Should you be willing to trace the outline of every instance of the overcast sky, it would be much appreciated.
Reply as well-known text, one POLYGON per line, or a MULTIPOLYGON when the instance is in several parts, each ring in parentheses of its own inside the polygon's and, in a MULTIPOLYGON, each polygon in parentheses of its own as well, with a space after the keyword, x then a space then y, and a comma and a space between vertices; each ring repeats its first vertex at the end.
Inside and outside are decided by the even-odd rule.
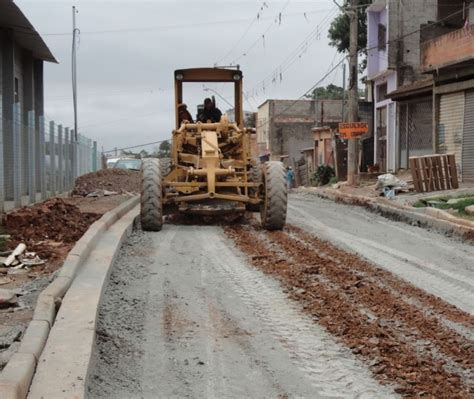
MULTIPOLYGON (((173 74, 174 69, 205 66, 239 64, 244 74, 244 91, 248 94, 244 109, 253 111, 268 98, 292 99, 300 96, 321 78, 342 57, 328 44, 327 29, 337 10, 332 0, 290 1, 194 1, 186 0, 164 1, 65 1, 15 0, 40 33, 58 60, 59 65, 47 63, 45 69, 45 116, 69 127, 73 122, 70 75, 72 4, 78 7, 77 23, 81 31, 78 52, 79 132, 94 139, 106 150, 170 138, 174 123, 173 74)), ((212 93, 200 85, 195 85, 183 94, 191 113, 195 116, 197 104, 212 93)), ((207 85, 232 103, 230 88, 219 85, 207 85)), ((341 84, 341 68, 337 68, 322 84, 341 84)), ((217 104, 223 111, 230 107, 216 95, 217 104)))

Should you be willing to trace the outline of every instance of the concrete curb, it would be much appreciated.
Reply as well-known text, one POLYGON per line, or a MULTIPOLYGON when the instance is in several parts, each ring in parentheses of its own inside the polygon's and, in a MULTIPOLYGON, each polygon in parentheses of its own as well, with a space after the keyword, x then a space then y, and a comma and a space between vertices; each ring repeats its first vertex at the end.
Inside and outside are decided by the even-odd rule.
POLYGON ((474 242, 474 223, 464 220, 459 220, 448 213, 441 210, 433 210, 430 208, 418 211, 411 207, 388 202, 387 200, 341 193, 327 190, 318 189, 305 192, 327 199, 346 204, 362 206, 373 212, 391 219, 417 225, 421 227, 429 227, 445 234, 456 236, 468 242, 474 242))
POLYGON ((55 280, 39 295, 32 320, 28 326, 18 351, 7 364, 0 375, 0 399, 15 399, 26 398, 39 359, 47 340, 62 299, 68 290, 82 265, 96 245, 100 236, 105 232, 117 221, 136 206, 139 202, 139 197, 134 197, 103 215, 100 219, 94 222, 69 253, 55 280))

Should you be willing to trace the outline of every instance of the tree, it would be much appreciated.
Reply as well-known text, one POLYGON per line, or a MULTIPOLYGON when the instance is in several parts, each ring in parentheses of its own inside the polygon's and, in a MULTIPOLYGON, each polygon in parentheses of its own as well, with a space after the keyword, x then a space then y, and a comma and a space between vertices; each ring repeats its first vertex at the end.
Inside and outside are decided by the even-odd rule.
POLYGON ((248 113, 245 118, 244 125, 247 128, 254 128, 256 127, 255 120, 256 119, 254 113, 248 113))
POLYGON ((161 142, 158 148, 157 154, 156 154, 158 158, 170 158, 171 154, 171 145, 169 141, 167 140, 161 142))
MULTIPOLYGON (((343 53, 349 53, 350 33, 350 19, 347 12, 350 7, 349 0, 344 0, 344 4, 341 8, 341 13, 332 21, 328 31, 328 36, 330 40, 329 44, 337 49, 338 52, 343 53)), ((367 25, 366 8, 373 2, 370 0, 359 0, 359 6, 361 6, 358 10, 359 33, 358 46, 360 54, 365 55, 367 54, 367 25)), ((360 65, 361 70, 365 69, 367 62, 366 57, 364 57, 360 65)))
POLYGON ((314 89, 312 93, 306 97, 316 100, 343 100, 343 88, 335 85, 331 84, 326 87, 319 87, 314 89))

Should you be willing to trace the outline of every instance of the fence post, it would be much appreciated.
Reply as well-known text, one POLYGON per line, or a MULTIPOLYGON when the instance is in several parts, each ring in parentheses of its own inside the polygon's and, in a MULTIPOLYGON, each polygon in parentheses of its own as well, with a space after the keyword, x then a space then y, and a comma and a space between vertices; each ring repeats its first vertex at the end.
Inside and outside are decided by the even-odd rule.
POLYGON ((75 180, 77 176, 77 143, 75 135, 75 132, 72 128, 71 133, 71 155, 72 175, 72 185, 76 184, 75 183, 75 180))
POLYGON ((50 193, 51 197, 56 195, 56 166, 55 131, 55 122, 51 120, 50 125, 49 138, 50 170, 50 177, 49 179, 50 193))
POLYGON ((22 175, 20 153, 21 155, 21 125, 20 104, 16 102, 13 106, 13 191, 14 207, 16 208, 21 207, 21 198, 22 186, 21 177, 22 175))
POLYGON ((41 194, 41 200, 45 200, 47 197, 46 185, 46 181, 45 176, 46 178, 45 158, 46 154, 45 149, 45 120, 44 116, 39 116, 39 163, 40 172, 39 175, 40 180, 39 181, 39 186, 41 194))
POLYGON ((65 166, 65 189, 67 192, 70 188, 70 149, 69 132, 69 128, 66 127, 65 130, 64 150, 65 166))
POLYGON ((31 204, 36 202, 36 158, 35 125, 35 111, 28 111, 28 164, 29 168, 28 179, 28 185, 29 203, 31 204))
POLYGON ((64 191, 64 172, 63 167, 64 169, 63 158, 63 126, 59 124, 58 129, 58 184, 57 189, 60 194, 64 191))
POLYGON ((5 157, 6 159, 4 152, 4 125, 3 118, 0 118, 0 159, 1 157, 0 164, 0 214, 4 212, 5 210, 4 201, 5 203, 5 184, 4 169, 5 157))
POLYGON ((97 172, 97 141, 93 141, 92 161, 93 162, 92 166, 93 172, 97 172))

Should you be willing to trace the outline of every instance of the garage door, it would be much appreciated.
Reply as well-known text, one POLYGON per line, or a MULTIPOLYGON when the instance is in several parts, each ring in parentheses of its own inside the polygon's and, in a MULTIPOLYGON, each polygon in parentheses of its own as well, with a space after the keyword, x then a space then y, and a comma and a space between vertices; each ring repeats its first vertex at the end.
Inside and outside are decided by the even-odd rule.
POLYGON ((463 180, 474 181, 474 89, 466 92, 465 97, 464 128, 463 133, 462 164, 463 180))
POLYGON ((460 177, 462 176, 462 170, 461 166, 462 162, 462 149, 463 133, 464 119, 465 97, 464 91, 442 95, 440 101, 440 116, 438 130, 438 137, 439 149, 441 153, 451 153, 455 154, 458 172, 460 177))

